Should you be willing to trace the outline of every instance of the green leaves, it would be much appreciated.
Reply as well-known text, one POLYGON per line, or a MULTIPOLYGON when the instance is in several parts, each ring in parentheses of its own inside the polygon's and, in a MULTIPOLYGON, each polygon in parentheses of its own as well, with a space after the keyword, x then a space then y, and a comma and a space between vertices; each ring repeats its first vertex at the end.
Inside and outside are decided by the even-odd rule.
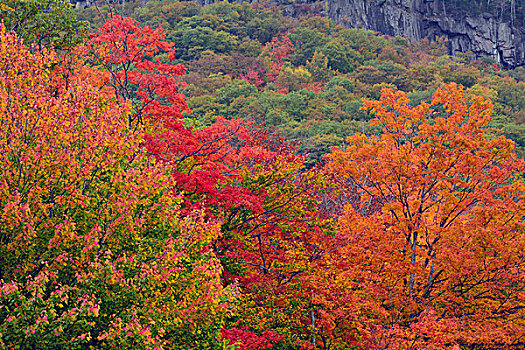
POLYGON ((69 49, 81 43, 87 33, 87 23, 77 21, 75 13, 69 1, 61 0, 3 0, 0 12, 1 17, 7 29, 15 31, 25 40, 28 45, 34 44, 39 48, 52 46, 57 50, 69 49))
POLYGON ((101 72, 88 68, 83 61, 71 61, 72 76, 66 85, 57 69, 49 73, 46 65, 57 60, 52 50, 31 51, 13 34, 2 31, 0 35, 0 181, 0 343, 4 349, 30 347, 56 349, 62 348, 79 349, 91 346, 96 348, 187 349, 187 344, 208 343, 212 349, 222 345, 218 333, 226 316, 234 310, 237 291, 235 284, 225 287, 221 281, 222 268, 210 244, 220 236, 220 222, 206 217, 203 211, 188 211, 181 217, 181 195, 175 190, 174 169, 150 158, 143 147, 144 133, 130 132, 128 126, 128 106, 119 104, 97 79, 101 72))

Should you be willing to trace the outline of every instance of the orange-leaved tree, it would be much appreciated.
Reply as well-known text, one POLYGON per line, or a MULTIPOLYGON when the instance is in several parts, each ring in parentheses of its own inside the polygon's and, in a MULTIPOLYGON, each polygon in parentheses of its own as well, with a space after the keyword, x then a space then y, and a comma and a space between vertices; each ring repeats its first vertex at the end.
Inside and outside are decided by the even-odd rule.
POLYGON ((486 130, 491 116, 491 103, 480 97, 466 97, 461 87, 452 84, 440 89, 434 94, 432 102, 413 106, 403 92, 384 89, 380 101, 365 101, 363 107, 375 115, 374 123, 384 126, 381 136, 354 135, 348 138, 346 150, 335 150, 327 156, 325 170, 333 178, 334 193, 345 192, 347 201, 339 217, 338 235, 345 245, 330 257, 329 270, 319 271, 326 279, 319 284, 319 299, 330 308, 328 316, 332 326, 328 335, 332 343, 351 344, 370 349, 442 349, 523 348, 525 340, 525 185, 522 178, 523 162, 515 157, 513 142, 503 137, 489 138, 486 130), (355 330, 344 335, 338 327, 343 323, 355 330))

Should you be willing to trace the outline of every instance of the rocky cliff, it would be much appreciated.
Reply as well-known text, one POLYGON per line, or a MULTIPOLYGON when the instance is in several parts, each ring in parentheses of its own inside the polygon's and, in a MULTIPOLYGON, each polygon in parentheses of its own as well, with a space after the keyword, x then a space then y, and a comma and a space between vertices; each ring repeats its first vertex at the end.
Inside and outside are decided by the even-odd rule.
MULTIPOLYGON (((495 15, 487 12, 481 12, 477 9, 469 10, 451 9, 449 0, 327 0, 327 15, 337 22, 352 28, 366 28, 393 36, 399 35, 416 40, 426 37, 432 39, 439 37, 444 37, 448 39, 449 51, 452 55, 462 52, 471 51, 477 58, 489 56, 508 68, 525 65, 525 27, 516 24, 516 16, 495 15)), ((476 5, 475 1, 471 1, 472 6, 476 5)))
POLYGON ((94 6, 96 0, 70 0, 70 4, 71 3, 73 7, 78 8, 84 8, 94 6))
MULTIPOLYGON (((449 53, 455 55, 460 52, 471 51, 477 58, 490 57, 500 63, 506 68, 512 68, 525 65, 525 27, 522 22, 517 23, 516 18, 523 18, 523 0, 512 0, 506 4, 513 4, 513 9, 507 8, 506 16, 503 7, 499 8, 495 7, 496 11, 486 12, 482 11, 479 0, 469 0, 470 8, 459 9, 451 0, 324 0, 325 13, 336 22, 352 28, 365 28, 393 36, 403 36, 413 40, 419 40, 426 37, 432 40, 439 36, 448 39, 449 53)), ((287 14, 294 15, 296 7, 308 4, 320 4, 319 0, 272 0, 281 6, 287 14)), ((95 0, 70 0, 78 7, 90 6, 95 0)), ((196 0, 204 5, 214 2, 214 0, 196 0)), ((104 0, 115 3, 121 3, 129 0, 104 0)), ((498 0, 492 0, 493 4, 497 4, 498 0)), ((244 0, 229 0, 241 2, 244 0)), ((491 4, 488 0, 485 4, 491 4)), ((465 2, 459 2, 465 6, 465 2)))
MULTIPOLYGON (((90 7, 95 5, 95 3, 99 5, 103 5, 108 3, 113 4, 120 4, 132 1, 130 0, 70 0, 70 2, 74 8, 85 8, 90 7)), ((144 4, 148 1, 146 0, 141 0, 141 3, 144 4)))

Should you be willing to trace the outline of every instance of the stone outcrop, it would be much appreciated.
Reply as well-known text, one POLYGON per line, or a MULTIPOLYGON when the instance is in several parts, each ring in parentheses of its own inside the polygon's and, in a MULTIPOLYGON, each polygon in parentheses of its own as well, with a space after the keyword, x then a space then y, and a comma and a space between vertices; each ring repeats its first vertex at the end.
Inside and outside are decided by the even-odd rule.
POLYGON ((327 0, 327 14, 331 19, 348 27, 369 29, 393 36, 403 36, 416 41, 426 37, 432 40, 437 37, 444 37, 448 39, 449 53, 454 55, 460 52, 471 51, 477 58, 486 57, 491 57, 508 69, 525 64, 525 28, 514 25, 489 13, 468 13, 468 11, 447 11, 446 0, 327 0))
POLYGON ((70 0, 71 3, 74 7, 78 9, 85 8, 89 7, 94 6, 95 0, 70 0))
MULTIPOLYGON (((98 5, 106 3, 115 4, 121 4, 127 2, 129 2, 129 0, 70 0, 70 2, 74 7, 79 9, 81 8, 85 8, 90 7, 95 5, 95 1, 98 5)), ((143 0, 142 3, 145 4, 147 0, 143 0)))

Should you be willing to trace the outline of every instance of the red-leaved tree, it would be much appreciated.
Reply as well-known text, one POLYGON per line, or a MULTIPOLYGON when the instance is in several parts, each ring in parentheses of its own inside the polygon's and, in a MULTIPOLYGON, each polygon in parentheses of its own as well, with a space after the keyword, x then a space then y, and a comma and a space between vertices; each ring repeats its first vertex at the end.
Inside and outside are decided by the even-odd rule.
POLYGON ((152 29, 148 27, 141 28, 135 20, 118 16, 114 16, 96 33, 91 36, 92 60, 101 64, 111 73, 110 85, 114 90, 116 98, 121 101, 131 101, 133 109, 129 117, 130 129, 135 130, 140 127, 145 134, 144 145, 150 155, 159 161, 170 164, 177 171, 174 175, 178 189, 185 193, 185 205, 190 209, 196 207, 205 208, 209 211, 220 211, 225 208, 246 207, 252 210, 260 210, 262 197, 260 193, 252 193, 242 186, 244 175, 254 161, 268 159, 270 153, 264 143, 253 137, 252 124, 238 120, 219 117, 215 123, 209 127, 200 130, 184 124, 182 112, 189 112, 184 97, 179 91, 182 84, 181 78, 186 68, 180 64, 173 63, 175 52, 172 44, 167 42, 162 28, 152 29))

